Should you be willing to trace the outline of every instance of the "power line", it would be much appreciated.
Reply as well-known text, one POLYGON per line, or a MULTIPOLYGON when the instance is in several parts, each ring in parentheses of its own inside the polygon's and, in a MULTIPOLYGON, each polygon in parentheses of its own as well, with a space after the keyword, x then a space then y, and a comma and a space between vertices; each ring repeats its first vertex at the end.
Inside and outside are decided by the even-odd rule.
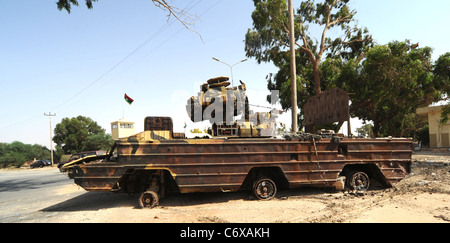
MULTIPOLYGON (((168 21, 161 27, 156 31, 146 40, 126 56, 119 61, 119 62, 109 69, 95 80, 75 94, 73 95, 62 103, 54 108, 54 110, 59 111, 61 107, 62 107, 75 98, 92 86, 103 78, 115 69, 129 58, 134 54, 145 46, 165 30, 172 25, 175 20, 171 19, 173 20, 168 21)), ((6 126, 0 128, 2 130, 22 124, 36 119, 42 116, 40 114, 35 116, 6 126)), ((203 0, 200 0, 192 6, 189 6, 196 0, 192 0, 183 11, 189 10, 203 0)))
MULTIPOLYGON (((170 26, 176 20, 172 19, 173 20, 169 21, 155 32, 155 33, 136 48, 126 56, 123 58, 116 64, 87 86, 75 94, 55 108, 55 110, 57 110, 82 93, 100 80, 115 69, 133 55, 145 46, 170 26)), ((198 0, 194 5, 190 6, 195 0, 193 0, 181 11, 188 11, 201 2, 203 0, 198 0)))
MULTIPOLYGON (((85 91, 103 78, 141 49, 165 30, 176 21, 172 19, 156 31, 146 40, 116 64, 84 88, 78 92, 56 107, 54 110, 59 111, 61 107, 62 107, 85 91)), ((126 71, 153 52, 158 48, 174 37, 184 29, 179 29, 176 33, 172 35, 150 51, 142 58, 137 61, 131 65, 125 70, 122 73, 126 71)), ((38 119, 42 115, 37 115, 35 116, 0 128, 2 130, 12 127, 34 120, 38 119)), ((195 0, 192 0, 182 11, 190 11, 194 7, 199 4, 202 0, 198 0, 194 5, 195 0)), ((199 17, 202 16, 224 0, 218 0, 199 15, 199 17)))
POLYGON ((166 24, 157 31, 156 31, 154 35, 153 35, 136 48, 116 64, 87 86, 65 101, 55 108, 56 110, 60 108, 79 95, 89 88, 115 69, 121 64, 134 54, 141 49, 148 43, 152 40, 164 30, 172 24, 172 22, 167 22, 166 24))
POLYGON ((30 121, 35 120, 42 117, 40 116, 42 115, 38 115, 33 117, 17 122, 13 123, 9 125, 4 126, 6 127, 1 127, 0 130, 2 130, 12 127, 25 123, 30 121))
MULTIPOLYGON (((126 72, 133 67, 133 66, 142 61, 155 51, 159 49, 160 47, 173 38, 186 28, 180 28, 179 30, 167 38, 152 49, 139 59, 127 67, 115 76, 108 81, 103 84, 104 85, 108 83, 116 78, 126 72)), ((199 17, 203 16, 203 15, 224 0, 219 0, 209 7, 198 16, 199 17)), ((187 11, 188 11, 197 5, 202 1, 200 0, 186 10, 187 11)), ((170 21, 174 23, 175 20, 170 21)))
MULTIPOLYGON (((166 39, 143 56, 143 57, 132 64, 123 71, 116 76, 118 76, 125 72, 138 63, 143 60, 149 55, 152 53, 168 41, 174 37, 181 32, 184 28, 180 28, 179 30, 172 35, 170 36, 166 39)), ((199 15, 199 17, 203 16, 203 15, 218 4, 224 0, 219 0, 209 7, 199 15)), ((188 11, 199 3, 201 1, 199 1, 191 7, 188 11)))

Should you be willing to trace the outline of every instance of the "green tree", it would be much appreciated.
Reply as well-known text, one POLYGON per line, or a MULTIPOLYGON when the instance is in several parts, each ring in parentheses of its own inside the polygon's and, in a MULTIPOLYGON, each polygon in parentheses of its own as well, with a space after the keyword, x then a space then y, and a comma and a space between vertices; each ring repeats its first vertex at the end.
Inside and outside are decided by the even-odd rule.
MULTIPOLYGON (((317 3, 313 0, 302 1, 294 16, 295 28, 295 41, 297 48, 297 71, 300 89, 300 93, 320 94, 323 88, 320 67, 324 57, 340 57, 347 58, 357 55, 362 56, 367 47, 371 45, 372 39, 368 33, 367 29, 360 29, 353 25, 355 12, 349 9, 348 4, 349 0, 324 0, 317 3), (309 31, 311 25, 315 25, 322 29, 320 38, 314 38, 309 31), (332 38, 328 36, 328 31, 335 29, 340 28, 342 36, 332 38)), ((270 81, 269 88, 277 88, 282 91, 289 79, 286 70, 289 66, 289 57, 288 53, 289 37, 287 4, 285 0, 254 0, 255 9, 252 14, 253 24, 253 29, 249 29, 245 37, 245 48, 247 57, 254 57, 259 62, 273 62, 281 71, 273 77, 275 82, 270 81)))
POLYGON ((85 150, 107 150, 111 148, 114 142, 111 135, 110 134, 100 133, 96 133, 98 134, 93 134, 88 136, 85 145, 85 150))
MULTIPOLYGON (((372 37, 368 34, 368 30, 356 27, 354 17, 355 11, 351 11, 348 6, 348 0, 327 0, 316 3, 312 0, 302 2, 300 7, 295 12, 294 21, 296 49, 297 87, 297 105, 300 109, 298 117, 298 124, 300 129, 304 126, 303 107, 309 97, 335 86, 335 80, 338 74, 335 66, 345 60, 353 58, 362 59, 370 46, 372 46, 372 37), (308 30, 315 27, 321 29, 322 35, 315 38, 308 30), (340 33, 342 35, 332 38, 327 35, 333 29, 341 29, 333 33, 340 33)), ((245 37, 245 49, 247 57, 253 57, 259 62, 271 62, 279 69, 277 73, 272 73, 267 75, 268 90, 280 90, 280 104, 284 110, 291 108, 289 44, 287 3, 283 0, 254 0, 255 9, 252 14, 253 28, 249 29, 245 37)), ((268 102, 271 96, 267 96, 268 102)))
POLYGON ((414 125, 414 112, 419 107, 426 106, 443 98, 450 79, 442 75, 435 75, 440 70, 436 70, 437 64, 433 65, 431 59, 432 50, 430 47, 412 48, 409 41, 393 41, 386 45, 377 45, 369 50, 364 60, 352 59, 345 63, 341 63, 339 75, 336 79, 336 85, 353 94, 350 98, 352 103, 350 109, 352 115, 367 121, 373 121, 373 131, 375 136, 404 136, 415 130, 414 125))
MULTIPOLYGON (((443 87, 445 95, 446 93, 446 98, 449 99, 450 91, 450 81, 449 83, 450 77, 450 52, 439 57, 439 58, 436 62, 433 70, 437 80, 444 88, 443 87)), ((448 106, 443 107, 441 117, 441 124, 444 124, 448 122, 450 113, 450 105, 446 105, 448 106)))
POLYGON ((373 127, 373 125, 369 123, 367 124, 366 124, 361 127, 356 129, 357 132, 359 136, 372 138, 374 137, 372 129, 373 127))
POLYGON ((57 150, 62 149, 67 154, 85 151, 97 150, 102 149, 106 150, 110 148, 113 143, 113 140, 109 134, 105 134, 105 129, 103 129, 94 121, 90 118, 82 116, 79 116, 75 118, 66 118, 62 119, 61 123, 57 124, 54 130, 54 134, 53 140, 57 145, 57 150))
POLYGON ((447 95, 447 99, 450 92, 450 81, 449 83, 450 77, 450 52, 447 52, 439 57, 434 66, 433 72, 435 76, 437 84, 444 87, 443 88, 443 92, 447 95))
POLYGON ((18 141, 16 141, 9 144, 7 143, 0 143, 0 168, 12 166, 19 167, 23 165, 25 161, 30 161, 34 159, 50 159, 50 150, 43 146, 35 144, 36 145, 24 144, 18 141))
POLYGON ((422 146, 429 146, 429 126, 428 124, 422 127, 423 128, 418 129, 417 134, 417 139, 420 143, 421 141, 422 146))

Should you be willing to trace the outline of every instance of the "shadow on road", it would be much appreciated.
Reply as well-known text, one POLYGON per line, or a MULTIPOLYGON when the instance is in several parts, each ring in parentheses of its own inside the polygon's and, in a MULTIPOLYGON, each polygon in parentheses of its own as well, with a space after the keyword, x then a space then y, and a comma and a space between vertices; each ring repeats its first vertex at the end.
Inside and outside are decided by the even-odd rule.
POLYGON ((42 181, 36 182, 36 179, 17 179, 5 180, 0 183, 0 192, 4 192, 15 191, 15 192, 25 190, 29 190, 40 189, 40 188, 53 186, 58 184, 61 180, 60 178, 55 178, 53 179, 49 179, 45 181, 42 181))
MULTIPOLYGON (((125 193, 92 192, 85 192, 85 193, 67 200, 42 209, 39 211, 48 212, 64 212, 87 211, 96 211, 101 209, 105 209, 119 207, 130 207, 138 209, 138 194, 131 196, 125 193)), ((217 193, 191 193, 187 194, 171 193, 161 200, 159 206, 186 206, 226 202, 232 200, 246 199, 248 198, 247 194, 239 192, 237 193, 217 193)))
MULTIPOLYGON (((85 192, 85 193, 57 204, 39 210, 45 212, 63 212, 86 211, 96 211, 101 209, 105 209, 119 207, 126 207, 139 208, 138 203, 138 199, 139 195, 130 196, 124 193, 92 192, 85 192)), ((223 203, 235 200, 256 200, 252 193, 240 191, 242 192, 224 193, 220 192, 206 193, 190 193, 186 194, 172 193, 168 194, 165 198, 161 200, 159 206, 166 207, 178 207, 198 205, 214 203, 223 203)), ((275 200, 282 198, 291 197, 308 196, 322 194, 329 190, 314 188, 301 188, 303 189, 284 190, 279 192, 279 193, 275 200)))
MULTIPOLYGON (((191 206, 214 203, 225 203, 229 201, 240 200, 248 201, 252 201, 257 200, 255 196, 249 191, 240 191, 236 192, 232 192, 226 193, 220 192, 198 193, 176 194, 170 194, 165 198, 160 201, 160 206, 191 206)), ((321 195, 325 193, 336 193, 337 191, 333 188, 301 187, 303 188, 299 188, 287 190, 281 190, 277 192, 277 196, 272 200, 284 200, 290 197, 297 197, 312 196, 321 195)))
POLYGON ((88 211, 96 211, 102 209, 112 208, 117 207, 133 207, 137 205, 137 196, 132 197, 122 193, 118 194, 101 192, 87 192, 75 197, 54 205, 48 207, 40 210, 46 212, 55 212, 88 211))

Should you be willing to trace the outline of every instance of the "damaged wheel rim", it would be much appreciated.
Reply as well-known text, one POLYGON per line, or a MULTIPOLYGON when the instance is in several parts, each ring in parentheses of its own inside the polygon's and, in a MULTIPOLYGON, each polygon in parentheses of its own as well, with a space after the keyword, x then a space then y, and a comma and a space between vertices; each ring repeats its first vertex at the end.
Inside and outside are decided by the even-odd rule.
POLYGON ((370 179, 369 179, 368 175, 363 172, 357 172, 352 175, 350 183, 350 187, 354 190, 361 192, 362 192, 366 191, 369 187, 370 183, 370 179))
POLYGON ((158 205, 159 203, 159 198, 157 193, 153 191, 146 191, 141 194, 139 198, 139 203, 141 208, 152 208, 158 205))
POLYGON ((275 195, 277 190, 276 187, 275 183, 271 180, 269 179, 263 179, 256 182, 254 188, 254 193, 257 198, 261 200, 268 200, 272 199, 275 195))

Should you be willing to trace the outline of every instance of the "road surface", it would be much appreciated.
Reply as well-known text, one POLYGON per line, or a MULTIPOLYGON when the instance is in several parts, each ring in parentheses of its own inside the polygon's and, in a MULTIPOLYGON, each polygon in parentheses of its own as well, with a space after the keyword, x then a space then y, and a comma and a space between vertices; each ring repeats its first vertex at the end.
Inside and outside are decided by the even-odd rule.
POLYGON ((40 217, 47 217, 55 213, 42 211, 47 207, 75 196, 75 197, 84 193, 84 190, 74 191, 68 194, 58 192, 62 189, 69 185, 73 184, 73 180, 69 180, 67 176, 61 173, 58 169, 49 167, 45 168, 28 169, 12 170, 0 170, 0 222, 40 222, 40 217))

